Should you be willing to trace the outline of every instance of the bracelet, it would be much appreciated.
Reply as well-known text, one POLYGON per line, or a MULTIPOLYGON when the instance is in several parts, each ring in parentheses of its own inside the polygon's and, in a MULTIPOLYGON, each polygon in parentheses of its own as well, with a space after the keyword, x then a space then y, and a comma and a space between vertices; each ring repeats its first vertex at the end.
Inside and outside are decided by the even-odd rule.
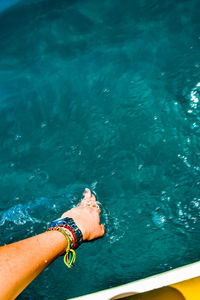
POLYGON ((56 227, 63 229, 68 236, 70 240, 70 248, 74 249, 76 244, 76 240, 74 235, 73 232, 72 230, 71 232, 71 228, 66 227, 68 226, 62 225, 57 225, 57 224, 54 226, 50 226, 53 227, 58 228, 56 227))
POLYGON ((82 244, 83 240, 83 236, 81 231, 74 221, 73 218, 65 217, 66 218, 61 218, 56 220, 51 223, 49 227, 62 226, 66 226, 66 228, 70 230, 70 231, 73 235, 75 242, 75 247, 73 248, 77 248, 82 244))
POLYGON ((64 256, 64 262, 68 268, 71 268, 72 264, 74 263, 76 258, 76 254, 74 250, 69 248, 71 248, 71 243, 73 243, 69 236, 70 234, 65 232, 67 231, 62 227, 57 225, 56 227, 51 227, 46 230, 49 231, 58 231, 62 233, 65 237, 67 241, 67 245, 66 252, 64 256))
MULTIPOLYGON (((59 225, 59 227, 62 227, 65 231, 71 238, 71 247, 72 245, 74 250, 76 247, 76 238, 73 231, 69 226, 65 225, 59 225)), ((57 224, 56 226, 58 226, 57 224)))

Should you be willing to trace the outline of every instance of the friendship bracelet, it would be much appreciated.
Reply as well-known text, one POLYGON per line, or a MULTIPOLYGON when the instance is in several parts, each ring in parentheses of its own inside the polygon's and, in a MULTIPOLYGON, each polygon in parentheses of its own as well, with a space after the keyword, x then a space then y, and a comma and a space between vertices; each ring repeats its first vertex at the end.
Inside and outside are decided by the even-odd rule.
POLYGON ((59 229, 56 230, 60 231, 59 227, 60 228, 63 229, 65 233, 68 237, 70 240, 70 248, 73 248, 74 250, 74 245, 75 243, 74 238, 72 234, 69 229, 62 225, 58 225, 56 224, 55 226, 51 226, 50 228, 54 227, 59 229))
POLYGON ((76 258, 76 254, 74 250, 69 248, 71 247, 71 243, 70 239, 68 235, 65 231, 61 226, 57 226, 55 227, 51 227, 46 230, 49 231, 58 231, 62 233, 65 237, 67 241, 67 247, 65 251, 66 251, 65 255, 64 256, 64 262, 68 268, 71 268, 72 264, 74 263, 76 258))
POLYGON ((59 227, 63 229, 68 236, 70 240, 70 248, 73 248, 74 250, 76 243, 76 239, 74 235, 72 229, 65 225, 56 225, 51 227, 57 227, 55 228, 59 227))
POLYGON ((74 221, 73 218, 65 217, 66 218, 61 218, 56 220, 52 222, 51 222, 49 227, 62 226, 67 226, 71 233, 73 233, 73 237, 75 237, 74 241, 75 240, 76 241, 75 246, 75 248, 77 248, 82 244, 83 240, 83 236, 81 231, 77 225, 74 221))
POLYGON ((73 241, 73 247, 75 250, 76 246, 76 238, 73 231, 69 226, 65 225, 58 225, 61 227, 65 228, 69 233, 69 235, 70 233, 73 240, 72 243, 73 241))
POLYGON ((83 240, 83 236, 81 231, 74 221, 73 218, 65 217, 66 218, 61 218, 56 220, 52 222, 51 223, 48 230, 47 231, 55 230, 56 231, 60 231, 64 235, 67 240, 68 244, 65 255, 64 256, 64 262, 67 266, 69 269, 75 261, 76 257, 75 251, 70 248, 77 248, 82 244, 83 240))

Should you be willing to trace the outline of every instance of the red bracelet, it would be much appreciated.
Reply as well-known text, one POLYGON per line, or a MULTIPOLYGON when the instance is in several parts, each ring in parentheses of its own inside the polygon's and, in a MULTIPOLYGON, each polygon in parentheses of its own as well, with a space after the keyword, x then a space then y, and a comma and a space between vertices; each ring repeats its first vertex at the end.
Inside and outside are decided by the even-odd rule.
POLYGON ((76 246, 76 238, 72 229, 66 225, 60 225, 58 226, 63 227, 69 230, 73 237, 74 244, 73 245, 74 250, 76 246))

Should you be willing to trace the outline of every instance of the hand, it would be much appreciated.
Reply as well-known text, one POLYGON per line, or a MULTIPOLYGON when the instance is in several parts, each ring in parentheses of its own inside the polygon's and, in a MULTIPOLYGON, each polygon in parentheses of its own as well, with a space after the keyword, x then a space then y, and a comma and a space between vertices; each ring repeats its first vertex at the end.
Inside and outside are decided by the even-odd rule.
POLYGON ((84 194, 83 193, 84 197, 78 206, 66 212, 62 215, 62 218, 66 217, 73 218, 73 219, 81 231, 83 235, 83 240, 89 240, 87 241, 103 236, 105 232, 105 228, 104 227, 100 222, 100 212, 101 212, 95 197, 91 192, 90 190, 86 188, 84 194))

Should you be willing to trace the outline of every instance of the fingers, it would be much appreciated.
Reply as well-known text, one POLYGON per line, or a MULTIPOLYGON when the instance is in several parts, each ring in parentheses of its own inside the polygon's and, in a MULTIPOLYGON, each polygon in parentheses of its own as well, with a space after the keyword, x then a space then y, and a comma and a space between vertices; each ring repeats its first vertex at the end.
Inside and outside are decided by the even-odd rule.
POLYGON ((101 212, 100 209, 99 205, 97 205, 102 203, 96 201, 96 197, 91 193, 90 189, 86 188, 83 194, 84 198, 82 199, 80 204, 79 205, 79 206, 84 207, 91 207, 97 209, 99 213, 101 212))
POLYGON ((83 240, 91 240, 103 236, 105 232, 105 227, 101 224, 100 223, 100 211, 101 213, 99 206, 101 203, 97 201, 96 202, 96 198, 88 188, 86 188, 83 194, 84 197, 78 205, 78 206, 73 208, 69 211, 65 212, 62 216, 63 217, 69 217, 73 218, 77 225, 80 229, 82 232, 83 236, 83 240))
MULTIPOLYGON (((80 205, 81 207, 85 207, 91 210, 91 213, 97 213, 96 217, 98 218, 98 222, 100 222, 99 215, 101 212, 99 205, 101 205, 101 203, 97 201, 96 202, 96 198, 92 193, 90 189, 86 188, 83 194, 84 198, 81 201, 80 205)), ((103 225, 99 223, 98 227, 99 225, 97 232, 96 230, 96 234, 98 231, 97 237, 102 237, 105 233, 105 229, 104 225, 103 225)))
POLYGON ((89 200, 90 201, 96 201, 96 197, 92 194, 90 189, 86 188, 83 194, 84 198, 83 197, 82 201, 88 200, 87 201, 89 200))
POLYGON ((84 198, 84 199, 88 199, 92 197, 92 194, 90 190, 91 189, 85 188, 85 190, 83 194, 84 198))

